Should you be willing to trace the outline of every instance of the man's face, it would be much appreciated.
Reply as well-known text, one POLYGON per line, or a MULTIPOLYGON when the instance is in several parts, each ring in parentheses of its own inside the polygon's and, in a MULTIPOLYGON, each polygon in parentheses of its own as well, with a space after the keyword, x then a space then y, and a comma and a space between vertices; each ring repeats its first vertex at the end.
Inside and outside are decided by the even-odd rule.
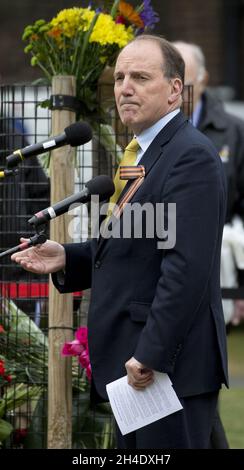
POLYGON ((175 46, 183 57, 185 64, 185 85, 193 85, 193 109, 194 109, 206 87, 206 73, 199 77, 199 70, 195 59, 190 46, 182 44, 176 44, 175 46))
MULTIPOLYGON (((115 82, 114 89, 117 108, 122 122, 131 128, 134 133, 138 135, 144 130, 151 126, 166 114, 177 107, 176 105, 174 81, 178 80, 178 85, 182 82, 178 79, 169 80, 164 77, 162 53, 157 43, 150 41, 142 40, 128 45, 119 55, 115 68, 115 82)), ((177 97, 180 100, 180 90, 177 97)))

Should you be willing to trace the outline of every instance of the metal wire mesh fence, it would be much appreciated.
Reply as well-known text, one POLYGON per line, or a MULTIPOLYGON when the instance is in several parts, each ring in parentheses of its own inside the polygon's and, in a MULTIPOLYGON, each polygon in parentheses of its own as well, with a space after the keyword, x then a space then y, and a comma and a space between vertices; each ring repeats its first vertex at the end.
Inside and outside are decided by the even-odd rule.
MULTIPOLYGON (((3 257, 1 261, 0 296, 0 441, 5 448, 47 448, 47 369, 48 345, 48 277, 28 273, 10 261, 10 257, 3 257)), ((48 154, 41 157, 33 157, 22 162, 16 174, 0 178, 0 252, 19 244, 20 236, 28 237, 33 235, 27 221, 33 214, 49 205, 50 195, 48 172, 44 167, 49 158, 48 154)), ((44 140, 51 134, 51 117, 49 109, 40 104, 51 96, 49 87, 37 86, 1 86, 0 91, 0 171, 6 167, 5 157, 15 150, 30 144, 44 140)), ((80 191, 85 182, 98 174, 114 175, 121 149, 128 142, 130 135, 121 124, 116 113, 111 84, 104 84, 100 87, 98 96, 106 113, 106 124, 98 115, 92 141, 77 149, 75 176, 75 191, 80 191)), ((72 418, 73 448, 110 448, 114 446, 113 424, 110 410, 107 404, 99 405, 96 410, 91 410, 89 406, 90 386, 75 358, 73 364, 73 409, 72 418)), ((89 291, 73 295, 74 314, 74 330, 86 324, 89 299, 89 291)), ((89 231, 88 223, 81 205, 76 211, 74 241, 79 241, 87 238, 89 231)), ((184 98, 184 109, 187 114, 191 115, 192 89, 188 88, 184 98)))
MULTIPOLYGON (((48 345, 47 337, 48 329, 48 276, 36 276, 26 272, 11 262, 9 256, 1 259, 0 341, 1 387, 0 418, 12 426, 12 431, 7 439, 8 429, 3 428, 2 436, 0 427, 0 439, 5 447, 12 447, 42 448, 47 446, 47 367, 48 345)), ((0 179, 0 213, 1 217, 0 236, 0 252, 18 244, 20 236, 28 237, 33 235, 27 222, 33 214, 49 205, 50 191, 48 174, 37 157, 31 157, 19 165, 18 174, 0 179)), ((50 135, 50 110, 39 105, 50 96, 50 89, 46 87, 22 86, 2 86, 1 91, 0 134, 0 169, 7 167, 5 158, 15 150, 30 144, 44 140, 50 135)), ((113 447, 113 435, 110 410, 106 404, 94 411, 89 409, 89 384, 79 369, 76 358, 73 365, 73 448, 88 447, 113 447)), ((76 150, 75 191, 81 190, 83 184, 95 175, 105 171, 112 175, 112 160, 116 158, 116 147, 109 156, 101 144, 101 130, 98 124, 93 141, 76 150)), ((86 324, 89 296, 89 292, 74 294, 74 329, 86 324)), ((76 211, 79 222, 76 226, 74 241, 79 241, 87 236, 88 232, 87 222, 82 220, 82 210, 76 211)), ((45 154, 42 163, 47 161, 49 156, 45 154)), ((112 135, 109 142, 113 142, 112 135)))

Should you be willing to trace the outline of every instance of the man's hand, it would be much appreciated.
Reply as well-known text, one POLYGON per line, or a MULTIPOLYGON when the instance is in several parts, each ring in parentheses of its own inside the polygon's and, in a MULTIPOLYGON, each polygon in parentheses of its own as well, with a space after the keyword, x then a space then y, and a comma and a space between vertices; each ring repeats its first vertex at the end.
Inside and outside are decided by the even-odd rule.
POLYGON ((153 377, 153 370, 148 368, 144 365, 142 364, 133 357, 127 361, 125 365, 127 371, 128 379, 128 384, 132 386, 134 389, 138 390, 142 390, 144 389, 153 382, 154 378, 153 377))
MULTIPOLYGON (((47 240, 44 244, 38 245, 16 253, 11 256, 11 260, 19 264, 26 270, 34 273, 41 274, 46 274, 53 273, 65 268, 65 264, 66 260, 64 247, 58 243, 53 241, 47 240)), ((21 238, 20 241, 23 242, 27 241, 27 239, 21 238)))

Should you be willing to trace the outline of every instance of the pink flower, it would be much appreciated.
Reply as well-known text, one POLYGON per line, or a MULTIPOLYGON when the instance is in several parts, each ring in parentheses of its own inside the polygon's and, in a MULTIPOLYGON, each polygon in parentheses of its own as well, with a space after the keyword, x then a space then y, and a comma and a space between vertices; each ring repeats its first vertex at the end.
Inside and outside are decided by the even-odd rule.
POLYGON ((83 368, 87 368, 89 366, 90 362, 88 350, 84 350, 79 356, 79 360, 78 358, 80 364, 83 368))
POLYGON ((62 349, 62 355, 69 356, 78 356, 78 361, 82 368, 86 370, 87 379, 91 380, 91 368, 89 355, 88 344, 88 336, 87 327, 80 327, 75 334, 76 339, 71 342, 65 343, 62 349))
POLYGON ((77 339, 70 342, 68 342, 64 344, 62 351, 62 355, 74 356, 78 355, 82 353, 84 349, 84 347, 77 339))
POLYGON ((2 325, 0 325, 0 333, 4 333, 5 331, 2 325))
POLYGON ((89 381, 91 381, 92 373, 91 369, 91 365, 89 362, 89 365, 86 369, 86 375, 89 381))
POLYGON ((76 331, 75 336, 76 340, 78 340, 82 345, 87 346, 88 344, 88 331, 86 327, 81 327, 76 331))

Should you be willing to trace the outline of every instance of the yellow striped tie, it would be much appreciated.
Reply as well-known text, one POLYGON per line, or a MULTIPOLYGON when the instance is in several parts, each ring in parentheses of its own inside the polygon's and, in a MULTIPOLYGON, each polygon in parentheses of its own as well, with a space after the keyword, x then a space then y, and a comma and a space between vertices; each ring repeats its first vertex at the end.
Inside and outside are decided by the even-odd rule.
MULTIPOLYGON (((137 157, 137 153, 140 147, 135 137, 132 140, 125 149, 125 150, 124 154, 120 163, 120 166, 131 166, 135 165, 135 162, 137 157)), ((114 180, 115 190, 114 194, 110 197, 109 203, 108 216, 112 215, 111 214, 111 211, 110 204, 114 204, 118 201, 119 197, 127 182, 127 180, 121 180, 120 177, 120 168, 119 166, 115 175, 114 180)))

